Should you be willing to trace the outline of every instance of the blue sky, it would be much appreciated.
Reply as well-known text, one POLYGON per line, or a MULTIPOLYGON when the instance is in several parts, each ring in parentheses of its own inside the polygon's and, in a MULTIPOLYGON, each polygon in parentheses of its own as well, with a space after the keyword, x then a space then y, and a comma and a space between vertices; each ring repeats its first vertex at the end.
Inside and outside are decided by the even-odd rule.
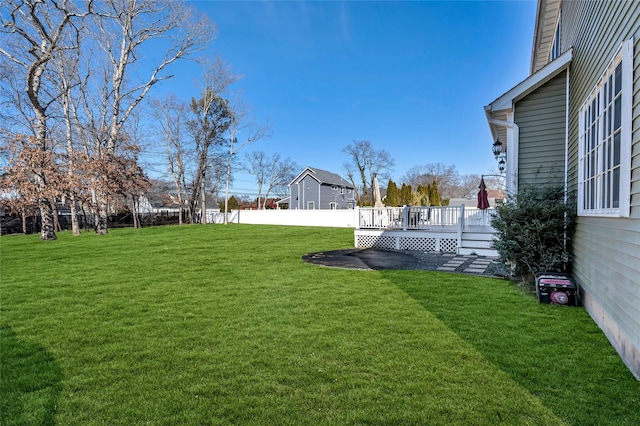
MULTIPOLYGON (((346 1, 291 2, 287 1, 235 2, 201 0, 192 3, 217 23, 220 33, 207 51, 210 55, 219 55, 232 66, 233 72, 244 76, 236 85, 259 121, 270 120, 273 137, 246 148, 289 157, 301 166, 314 166, 341 174, 346 158, 341 149, 356 140, 369 140, 375 148, 387 150, 396 161, 392 176, 397 182, 413 166, 437 162, 455 164, 460 174, 487 174, 496 164, 490 151, 492 140, 482 108, 528 76, 536 7, 536 1, 458 1, 390 2, 346 1)), ((175 71, 175 80, 164 84, 162 91, 173 91, 185 100, 198 93, 194 83, 200 74, 198 67, 185 66, 175 71)), ((236 173, 236 193, 251 192, 251 177, 236 173)))

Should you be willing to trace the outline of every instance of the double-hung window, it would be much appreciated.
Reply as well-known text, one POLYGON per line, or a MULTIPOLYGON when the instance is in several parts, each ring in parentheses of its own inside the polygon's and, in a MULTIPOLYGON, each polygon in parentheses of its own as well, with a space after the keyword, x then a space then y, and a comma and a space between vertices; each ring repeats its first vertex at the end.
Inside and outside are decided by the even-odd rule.
POLYGON ((627 40, 619 49, 579 111, 579 153, 578 176, 578 214, 597 216, 628 216, 630 207, 631 123, 633 40, 627 40))

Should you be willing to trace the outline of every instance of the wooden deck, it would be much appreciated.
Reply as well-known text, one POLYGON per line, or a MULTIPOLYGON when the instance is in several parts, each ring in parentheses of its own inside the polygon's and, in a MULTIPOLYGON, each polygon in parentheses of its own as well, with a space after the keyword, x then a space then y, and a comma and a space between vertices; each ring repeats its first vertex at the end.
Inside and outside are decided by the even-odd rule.
POLYGON ((467 209, 463 206, 449 207, 425 207, 407 206, 402 208, 360 209, 359 227, 354 231, 355 246, 362 248, 380 248, 394 250, 415 250, 464 254, 474 254, 486 256, 498 256, 497 252, 490 246, 496 232, 489 224, 493 210, 467 209))

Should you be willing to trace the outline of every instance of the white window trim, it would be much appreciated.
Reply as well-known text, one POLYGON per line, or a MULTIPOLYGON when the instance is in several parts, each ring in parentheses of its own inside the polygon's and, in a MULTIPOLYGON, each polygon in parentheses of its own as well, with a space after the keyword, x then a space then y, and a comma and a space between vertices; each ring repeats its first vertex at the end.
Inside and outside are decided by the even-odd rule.
POLYGON ((315 210, 315 202, 313 201, 307 201, 307 210, 315 210))
MULTIPOLYGON (((633 38, 624 42, 616 53, 604 72, 582 105, 579 110, 578 194, 578 215, 583 216, 618 217, 630 217, 631 163, 632 111, 633 87, 633 38), (585 176, 583 164, 585 160, 584 131, 585 126, 584 119, 584 112, 595 97, 602 96, 604 82, 621 60, 622 64, 621 134, 620 139, 620 175, 619 208, 600 208, 588 209, 584 208, 585 176)), ((600 111, 597 120, 601 122, 599 128, 598 143, 602 141, 603 117, 600 111)), ((596 194, 601 194, 601 180, 597 180, 596 194)), ((601 171, 599 164, 596 173, 601 171)), ((598 161, 603 161, 599 156, 598 161)))

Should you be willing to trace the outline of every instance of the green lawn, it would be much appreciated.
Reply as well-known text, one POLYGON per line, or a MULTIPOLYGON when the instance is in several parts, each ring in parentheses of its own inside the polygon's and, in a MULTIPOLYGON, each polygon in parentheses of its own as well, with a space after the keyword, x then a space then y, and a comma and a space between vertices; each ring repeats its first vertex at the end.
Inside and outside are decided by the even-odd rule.
POLYGON ((354 231, 346 229, 232 225, 211 225, 114 230, 106 236, 60 234, 58 241, 40 242, 37 235, 0 237, 1 424, 120 425, 211 425, 221 424, 290 425, 361 424, 544 425, 549 424, 640 425, 640 386, 583 309, 541 304, 508 281, 423 271, 356 271, 329 269, 301 262, 304 253, 351 247, 354 231))

